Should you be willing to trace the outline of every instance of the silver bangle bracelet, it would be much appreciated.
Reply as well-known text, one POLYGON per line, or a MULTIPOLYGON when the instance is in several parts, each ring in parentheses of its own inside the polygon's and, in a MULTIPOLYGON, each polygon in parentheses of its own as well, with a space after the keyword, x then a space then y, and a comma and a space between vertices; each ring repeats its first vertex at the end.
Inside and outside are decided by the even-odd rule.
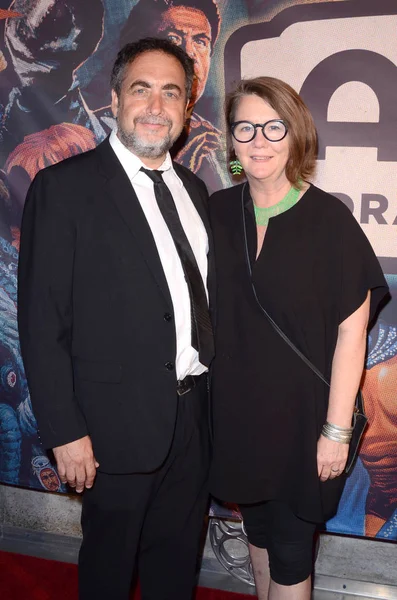
POLYGON ((322 430, 322 432, 321 432, 323 436, 324 437, 332 441, 334 441, 338 443, 349 444, 351 438, 347 439, 343 438, 342 440, 340 437, 333 436, 322 430))
POLYGON ((325 431, 331 435, 342 438, 350 438, 352 434, 352 429, 350 429, 346 431, 338 431, 340 430, 334 428, 331 424, 327 423, 326 422, 323 426, 323 431, 325 431))
POLYGON ((334 425, 328 422, 323 425, 322 431, 322 435, 328 439, 336 442, 345 444, 349 444, 351 440, 353 428, 352 427, 348 428, 343 428, 334 425))
POLYGON ((325 425, 340 432, 346 433, 354 431, 352 426, 347 428, 341 427, 337 425, 331 423, 327 421, 326 421, 325 425))

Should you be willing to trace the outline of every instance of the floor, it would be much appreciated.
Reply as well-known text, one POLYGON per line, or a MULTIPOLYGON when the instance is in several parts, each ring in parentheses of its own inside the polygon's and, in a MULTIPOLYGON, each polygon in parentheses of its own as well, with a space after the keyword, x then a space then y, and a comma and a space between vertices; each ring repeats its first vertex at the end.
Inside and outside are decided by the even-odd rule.
MULTIPOLYGON (((391 591, 390 586, 380 586, 371 585, 371 592, 364 596, 353 590, 352 593, 334 592, 328 591, 321 589, 313 589, 312 600, 367 600, 372 599, 397 600, 397 591, 394 587, 391 591)), ((256 598, 255 591, 253 587, 241 582, 227 574, 216 573, 206 570, 202 570, 200 575, 199 584, 204 587, 214 588, 237 593, 242 593, 252 595, 253 599, 256 598)))
POLYGON ((319 590, 315 590, 312 597, 312 600, 368 600, 368 597, 360 596, 335 593, 336 592, 330 592, 319 590))
MULTIPOLYGON (((0 535, 0 549, 51 559, 75 563, 77 558, 78 542, 72 539, 69 544, 61 543, 61 549, 54 539, 60 536, 43 536, 42 543, 37 543, 37 534, 30 535, 26 533, 19 538, 6 539, 0 535)), ((227 572, 213 571, 210 565, 203 564, 198 585, 232 592, 248 594, 255 598, 255 591, 253 587, 230 576, 227 572)), ((367 600, 371 598, 376 599, 397 600, 397 587, 391 590, 390 586, 373 586, 371 593, 364 596, 359 594, 359 590, 354 593, 333 592, 316 589, 313 592, 312 600, 367 600)))

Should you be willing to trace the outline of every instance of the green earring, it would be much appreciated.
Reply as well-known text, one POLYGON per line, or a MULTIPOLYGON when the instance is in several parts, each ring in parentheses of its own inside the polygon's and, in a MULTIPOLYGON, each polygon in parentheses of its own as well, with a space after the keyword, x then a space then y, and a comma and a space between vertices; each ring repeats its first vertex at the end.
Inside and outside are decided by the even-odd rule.
POLYGON ((235 159, 230 161, 230 165, 231 171, 233 175, 240 175, 243 171, 243 167, 240 162, 239 159, 235 159))

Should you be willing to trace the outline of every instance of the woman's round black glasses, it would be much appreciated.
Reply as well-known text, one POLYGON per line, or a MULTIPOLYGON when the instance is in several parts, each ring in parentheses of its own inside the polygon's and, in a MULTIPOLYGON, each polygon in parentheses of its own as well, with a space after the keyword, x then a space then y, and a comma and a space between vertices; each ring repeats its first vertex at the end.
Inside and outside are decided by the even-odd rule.
POLYGON ((263 124, 255 124, 248 121, 239 121, 232 123, 230 127, 232 135, 238 142, 245 143, 252 141, 255 137, 257 133, 257 128, 261 128, 263 135, 268 141, 273 142, 281 141, 287 134, 288 128, 285 122, 280 119, 272 119, 263 124))

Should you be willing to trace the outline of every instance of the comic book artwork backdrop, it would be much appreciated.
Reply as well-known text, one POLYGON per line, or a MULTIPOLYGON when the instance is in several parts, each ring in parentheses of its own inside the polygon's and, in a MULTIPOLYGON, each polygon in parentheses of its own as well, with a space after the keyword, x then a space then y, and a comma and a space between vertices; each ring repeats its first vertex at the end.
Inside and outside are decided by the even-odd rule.
MULTIPOLYGON (((110 109, 109 74, 117 49, 126 41, 149 35, 166 36, 196 55, 196 102, 175 153, 176 159, 201 176, 211 191, 231 185, 225 159, 222 113, 224 95, 240 78, 266 74, 284 79, 300 92, 314 115, 319 135, 319 156, 316 183, 348 205, 366 233, 380 259, 394 297, 397 293, 397 110, 397 5, 395 0, 346 0, 319 2, 300 0, 64 0, 0 0, 0 482, 64 492, 51 461, 41 446, 20 355, 17 332, 16 274, 21 216, 26 190, 39 169, 91 148, 104 139, 115 125, 110 109)), ((397 307, 395 299, 385 307, 369 337, 369 348, 363 390, 370 422, 356 467, 347 482, 338 513, 327 525, 329 531, 397 540, 397 307)))

